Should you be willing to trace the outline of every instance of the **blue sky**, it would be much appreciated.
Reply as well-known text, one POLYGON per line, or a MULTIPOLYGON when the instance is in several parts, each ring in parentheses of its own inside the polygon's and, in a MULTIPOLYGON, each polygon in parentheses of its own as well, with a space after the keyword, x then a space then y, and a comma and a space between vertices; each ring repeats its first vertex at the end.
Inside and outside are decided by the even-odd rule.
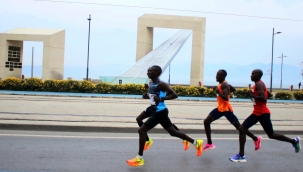
MULTIPOLYGON (((261 68, 265 72, 270 69, 271 56, 272 28, 283 33, 275 35, 274 56, 273 85, 278 88, 280 84, 280 66, 282 53, 287 56, 284 60, 283 73, 283 87, 287 87, 291 84, 296 85, 302 78, 300 64, 303 60, 303 1, 299 0, 226 0, 168 0, 164 1, 154 0, 65 0, 69 2, 83 2, 92 4, 52 2, 29 0, 0 0, 0 33, 19 27, 28 28, 45 28, 66 29, 65 76, 77 79, 84 78, 86 74, 87 46, 88 32, 88 15, 92 14, 91 29, 90 56, 90 78, 97 78, 101 75, 119 75, 135 63, 137 28, 137 18, 146 13, 194 16, 206 17, 205 64, 205 77, 204 84, 209 85, 216 84, 214 76, 217 70, 223 68, 229 73, 227 80, 235 85, 246 85, 250 83, 249 77, 252 69, 261 68), (149 8, 125 7, 127 6, 153 7, 149 8), (259 17, 245 17, 242 15, 259 17), (165 9, 178 9, 183 11, 165 9)), ((171 64, 171 83, 189 84, 191 45, 191 37, 184 46, 171 64)), ((34 64, 38 69, 34 71, 34 75, 40 77, 39 68, 42 64, 42 43, 32 42, 25 42, 23 65, 31 65, 31 48, 35 46, 35 59, 34 64)), ((154 48, 173 35, 178 30, 155 28, 154 37, 154 48)), ((161 75, 165 81, 168 77, 168 70, 161 75)), ((265 75, 262 79, 269 85, 269 77, 265 75)), ((24 75, 31 75, 24 67, 24 75)))

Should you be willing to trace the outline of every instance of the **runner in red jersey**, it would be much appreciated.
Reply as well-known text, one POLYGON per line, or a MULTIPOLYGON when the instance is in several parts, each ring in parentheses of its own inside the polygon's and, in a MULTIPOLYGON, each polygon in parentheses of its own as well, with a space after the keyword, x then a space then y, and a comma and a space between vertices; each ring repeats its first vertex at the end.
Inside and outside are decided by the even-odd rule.
MULTIPOLYGON (((223 116, 225 116, 228 121, 238 130, 240 126, 240 123, 233 111, 233 109, 230 103, 230 93, 236 91, 234 90, 236 89, 229 85, 225 79, 227 75, 227 74, 226 70, 222 69, 217 72, 216 77, 217 82, 219 82, 219 85, 214 87, 213 90, 216 91, 217 95, 217 101, 218 103, 217 108, 213 109, 209 114, 204 121, 204 125, 205 131, 207 138, 207 144, 203 147, 203 151, 210 150, 215 148, 215 146, 212 142, 211 135, 211 124, 212 122, 217 120, 223 116)), ((254 140, 255 146, 255 150, 259 150, 260 149, 261 141, 262 138, 259 136, 257 137, 248 131, 245 133, 254 140)))
POLYGON ((252 114, 246 119, 240 127, 239 129, 240 149, 239 154, 235 155, 234 157, 230 157, 229 159, 234 162, 246 162, 246 158, 244 154, 244 149, 246 138, 246 134, 247 130, 258 122, 261 124, 264 130, 270 139, 274 139, 276 140, 288 142, 292 144, 295 149, 296 154, 297 153, 299 152, 301 147, 300 142, 300 138, 298 137, 292 139, 280 134, 274 132, 273 129, 272 123, 270 117, 270 112, 266 104, 267 104, 268 93, 265 85, 261 79, 261 78, 263 74, 262 70, 258 69, 252 71, 251 80, 256 83, 255 84, 252 88, 252 90, 249 90, 248 93, 251 98, 253 102, 254 109, 252 114))

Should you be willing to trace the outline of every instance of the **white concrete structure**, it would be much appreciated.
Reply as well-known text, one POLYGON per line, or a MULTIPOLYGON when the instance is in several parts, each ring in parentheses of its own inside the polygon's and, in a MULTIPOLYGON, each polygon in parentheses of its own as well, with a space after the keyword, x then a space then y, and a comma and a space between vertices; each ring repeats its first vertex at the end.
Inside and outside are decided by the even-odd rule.
POLYGON ((43 52, 42 75, 42 80, 53 79, 57 79, 62 80, 64 75, 64 60, 65 38, 65 30, 49 29, 42 29, 22 28, 18 28, 0 34, 0 78, 4 79, 7 77, 14 77, 21 78, 22 73, 23 47, 23 41, 34 41, 43 42, 43 52))
POLYGON ((153 29, 154 27, 192 30, 192 50, 191 63, 190 86, 197 86, 200 81, 203 85, 204 73, 204 58, 205 36, 205 32, 206 18, 200 17, 178 16, 166 15, 150 14, 146 14, 138 18, 137 42, 136 59, 137 62, 146 55, 153 50, 153 29))
POLYGON ((161 67, 164 72, 166 69, 187 40, 191 33, 191 31, 187 30, 181 30, 178 32, 159 46, 150 52, 138 61, 129 69, 110 83, 114 84, 118 84, 120 79, 124 83, 137 83, 139 84, 148 83, 149 81, 147 74, 147 71, 150 66, 157 65, 161 67))

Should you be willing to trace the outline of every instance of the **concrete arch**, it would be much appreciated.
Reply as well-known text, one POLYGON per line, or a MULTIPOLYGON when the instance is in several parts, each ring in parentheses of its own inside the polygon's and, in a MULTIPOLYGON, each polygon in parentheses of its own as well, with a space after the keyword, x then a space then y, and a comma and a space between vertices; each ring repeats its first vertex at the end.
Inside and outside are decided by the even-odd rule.
POLYGON ((20 78, 22 70, 23 50, 23 41, 36 41, 43 42, 43 51, 42 74, 42 80, 53 79, 57 79, 62 80, 64 76, 64 60, 65 38, 65 30, 49 29, 42 29, 22 28, 18 28, 0 34, 0 78, 13 77, 20 78))
POLYGON ((148 53, 153 50, 153 27, 166 28, 183 29, 192 30, 192 51, 191 62, 190 83, 191 86, 198 86, 199 82, 203 83, 204 77, 204 56, 205 38, 205 34, 206 18, 202 17, 177 16, 170 15, 146 14, 138 18, 137 43, 136 58, 136 62, 138 61, 148 53))

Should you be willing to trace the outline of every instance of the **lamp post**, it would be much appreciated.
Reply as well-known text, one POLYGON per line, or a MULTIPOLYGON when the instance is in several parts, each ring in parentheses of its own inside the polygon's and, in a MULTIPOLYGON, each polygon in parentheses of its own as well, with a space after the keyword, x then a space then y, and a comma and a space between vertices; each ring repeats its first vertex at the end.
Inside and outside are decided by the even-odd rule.
POLYGON ((34 47, 32 47, 32 55, 31 68, 31 78, 33 78, 33 70, 34 56, 34 47))
POLYGON ((283 52, 281 57, 277 57, 280 58, 281 58, 281 75, 280 86, 280 90, 282 90, 282 74, 283 62, 283 58, 288 56, 283 56, 283 52))
POLYGON ((90 27, 91 15, 89 15, 88 22, 89 20, 89 25, 88 40, 88 47, 87 62, 87 69, 86 76, 86 80, 88 80, 89 66, 89 53, 90 39, 90 27))
POLYGON ((277 34, 283 33, 281 32, 275 32, 277 33, 274 32, 274 28, 273 27, 272 40, 272 52, 271 63, 271 67, 270 82, 270 92, 272 92, 272 79, 273 65, 273 56, 274 42, 274 35, 277 34))
POLYGON ((170 85, 170 63, 169 65, 169 76, 168 81, 168 85, 170 85))

